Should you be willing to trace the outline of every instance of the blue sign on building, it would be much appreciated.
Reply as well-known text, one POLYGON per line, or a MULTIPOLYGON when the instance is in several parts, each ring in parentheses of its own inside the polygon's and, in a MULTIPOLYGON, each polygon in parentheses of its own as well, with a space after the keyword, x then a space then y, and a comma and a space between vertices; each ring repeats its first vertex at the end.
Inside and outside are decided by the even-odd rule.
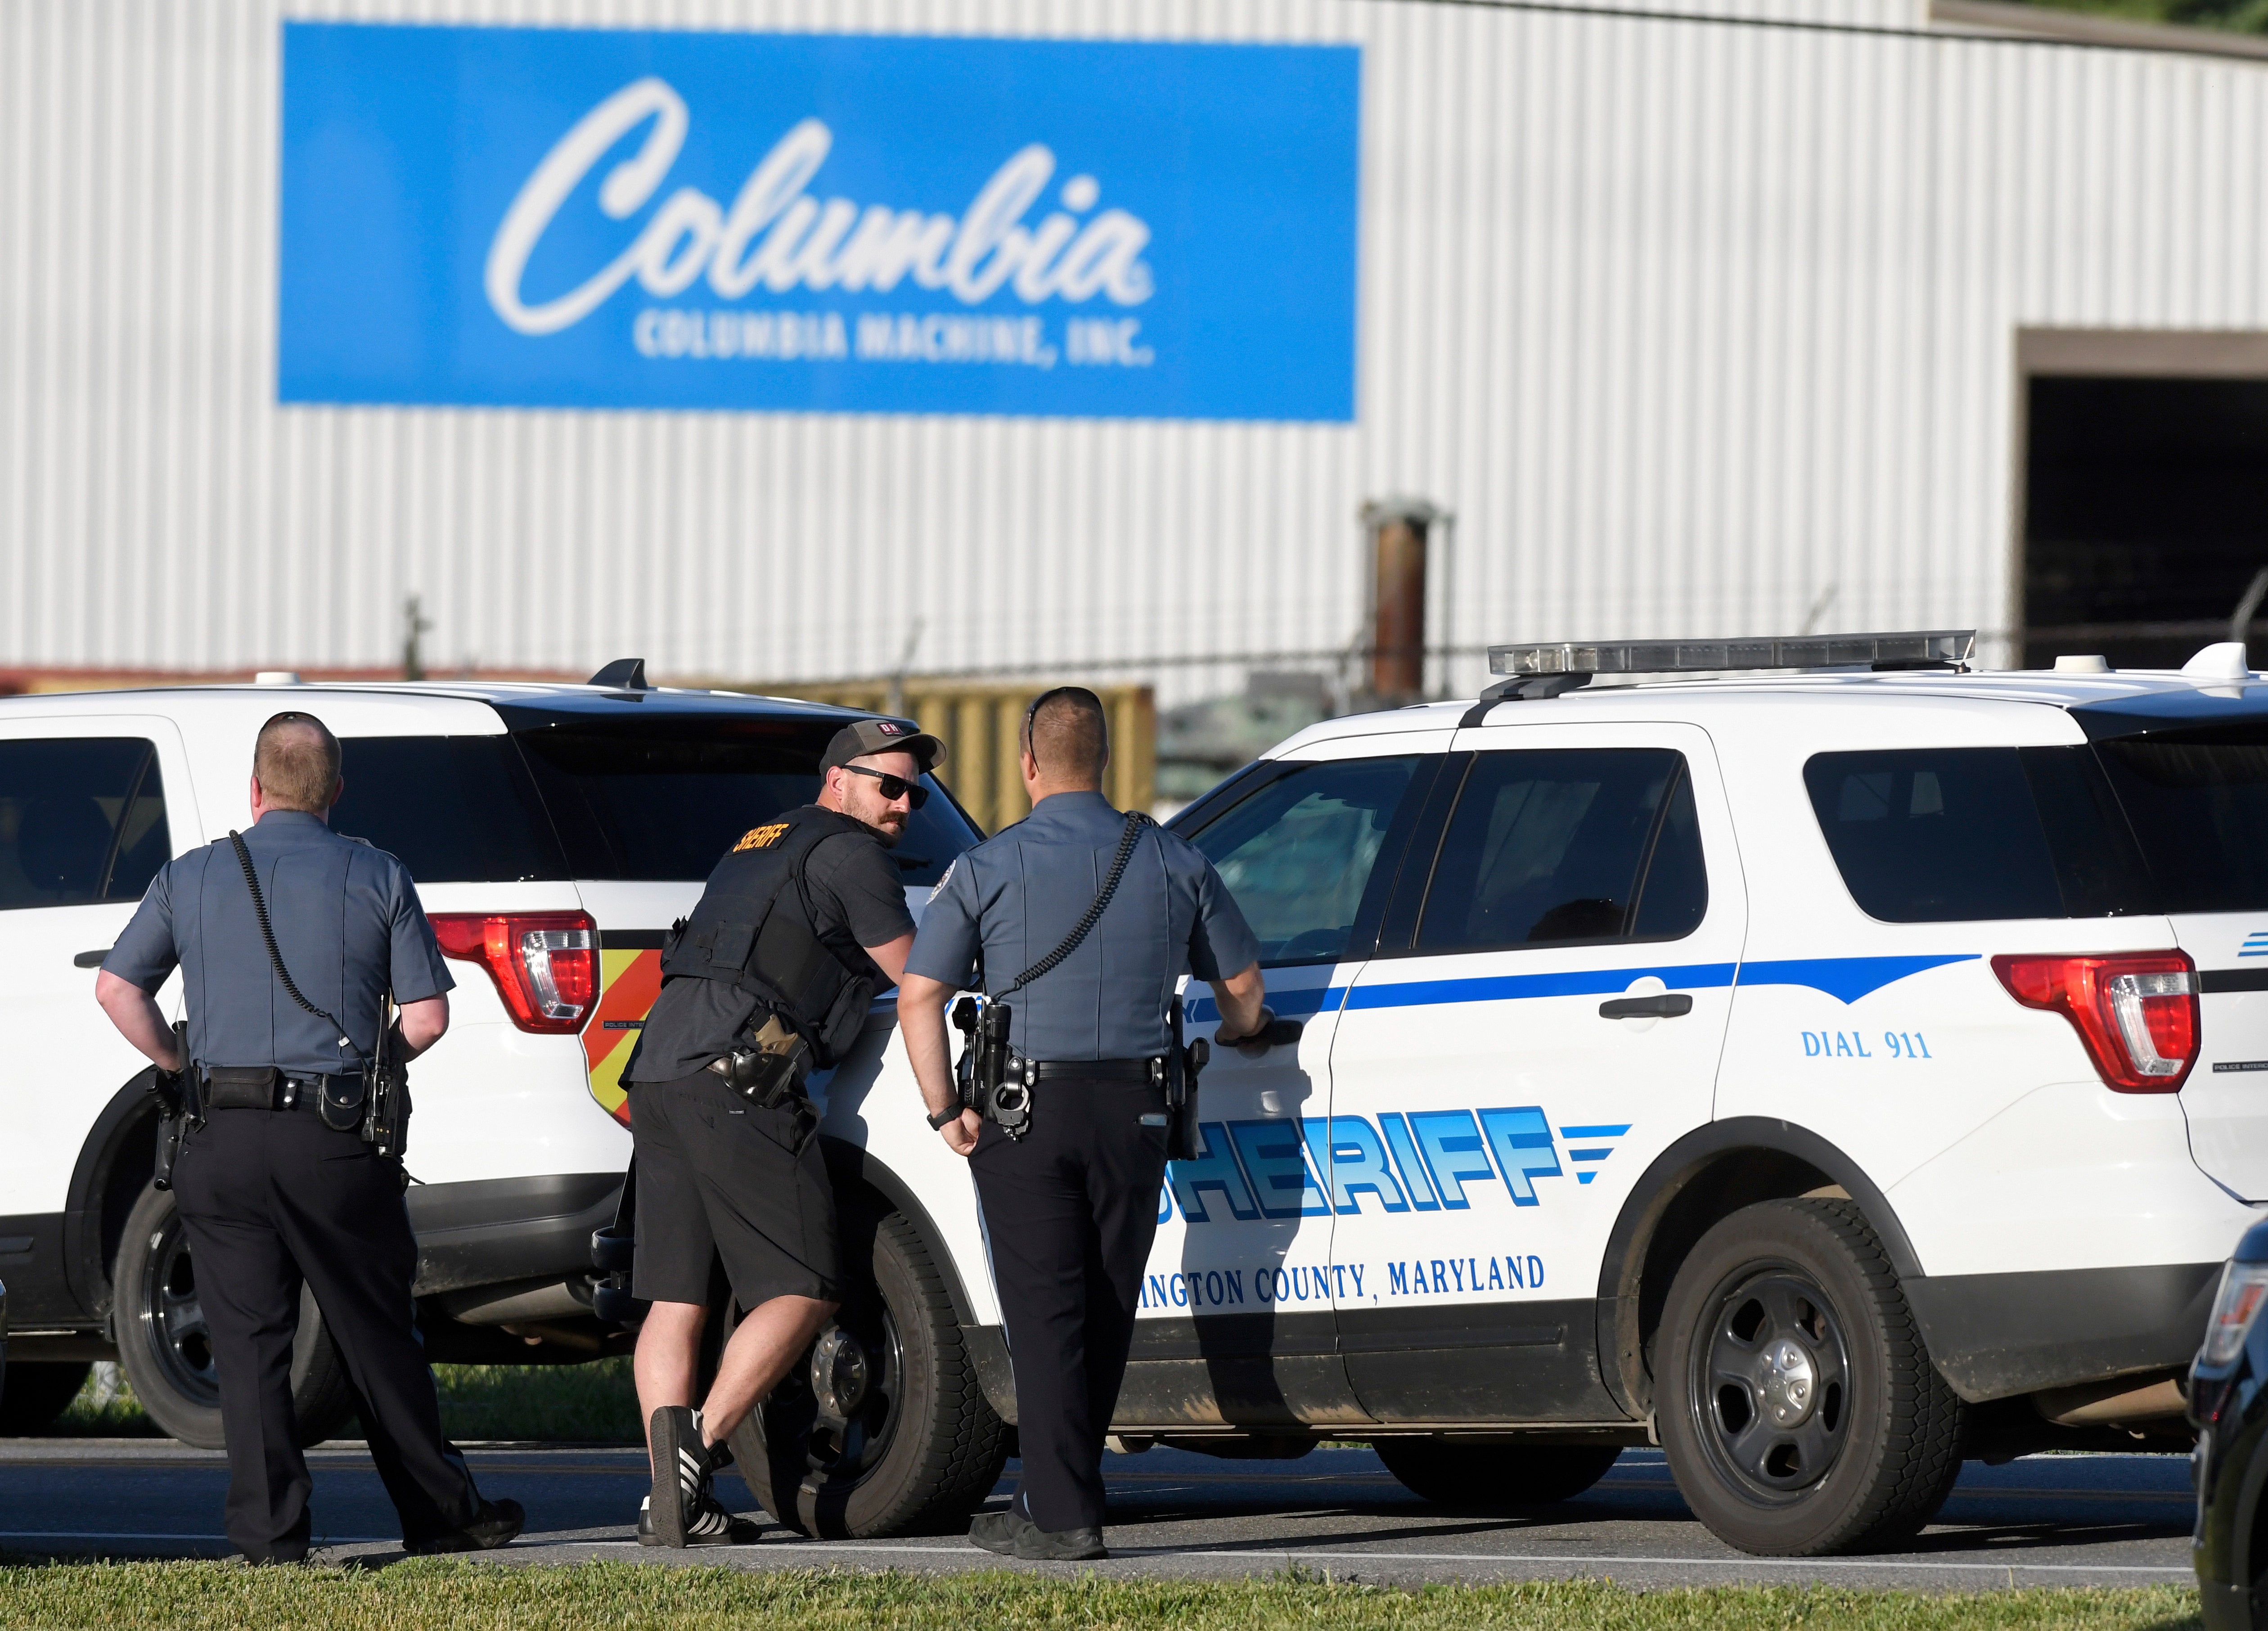
POLYGON ((284 28, 278 395, 284 402, 1346 421, 1354 417, 1359 55, 1355 48, 290 23, 284 28))

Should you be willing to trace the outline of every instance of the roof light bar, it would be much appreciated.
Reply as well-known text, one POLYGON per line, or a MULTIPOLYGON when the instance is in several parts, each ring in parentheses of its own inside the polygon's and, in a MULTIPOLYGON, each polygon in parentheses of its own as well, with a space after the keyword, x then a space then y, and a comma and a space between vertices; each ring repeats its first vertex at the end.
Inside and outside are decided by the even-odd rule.
POLYGON ((1940 630, 1920 631, 1675 640, 1572 641, 1493 646, 1489 648, 1491 673, 1506 676, 1611 674, 1640 675, 1765 669, 1809 669, 1880 665, 1898 667, 1965 663, 1974 649, 1974 630, 1940 630))

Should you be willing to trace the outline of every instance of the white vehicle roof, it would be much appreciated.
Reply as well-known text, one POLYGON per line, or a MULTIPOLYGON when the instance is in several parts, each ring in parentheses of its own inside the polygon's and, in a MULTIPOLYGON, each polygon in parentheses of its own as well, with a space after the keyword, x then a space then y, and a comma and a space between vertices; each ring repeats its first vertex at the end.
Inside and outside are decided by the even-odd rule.
POLYGON ((1773 673, 1595 683, 1549 697, 1506 698, 1487 705, 1477 698, 1437 702, 1322 721, 1283 742, 1266 756, 1290 757, 1359 737, 1457 728, 1485 705, 1476 725, 1489 727, 1685 721, 1731 736, 1791 728, 1837 738, 1903 734, 1907 723, 1948 746, 1966 741, 2033 744, 2070 743, 2085 739, 2072 710, 2129 703, 2176 710, 2196 724, 2210 723, 2219 703, 2231 714, 2255 714, 2268 702, 2268 679, 2202 679, 2176 670, 2084 673, 2049 670, 1970 672, 1933 671, 1773 673))

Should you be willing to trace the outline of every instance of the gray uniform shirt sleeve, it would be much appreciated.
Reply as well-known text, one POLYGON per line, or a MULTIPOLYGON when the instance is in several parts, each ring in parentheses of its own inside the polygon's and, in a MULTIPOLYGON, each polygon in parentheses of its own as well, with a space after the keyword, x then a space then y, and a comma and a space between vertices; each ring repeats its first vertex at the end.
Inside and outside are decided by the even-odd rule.
POLYGON ((393 897, 389 921, 391 972, 394 1000, 401 1005, 426 1000, 451 991, 456 983, 446 964, 409 872, 396 861, 392 867, 393 897))
POLYGON ((1197 869, 1197 911, 1189 945, 1190 971, 1197 979, 1219 981, 1241 972, 1258 961, 1261 948, 1233 896, 1208 859, 1184 842, 1180 846, 1197 869))
POLYGON ((917 974, 960 990, 973 986, 981 943, 978 923, 979 910, 974 867, 966 852, 953 862, 926 905, 906 967, 908 974, 917 974))
POLYGON ((175 862, 160 868, 131 919, 103 961, 102 970, 154 994, 178 965, 179 957, 172 914, 172 882, 175 862))

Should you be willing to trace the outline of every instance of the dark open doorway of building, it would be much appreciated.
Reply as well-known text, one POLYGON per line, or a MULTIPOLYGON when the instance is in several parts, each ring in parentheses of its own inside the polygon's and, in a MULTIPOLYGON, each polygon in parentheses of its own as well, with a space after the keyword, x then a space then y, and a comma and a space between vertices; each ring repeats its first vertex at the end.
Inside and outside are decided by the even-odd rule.
MULTIPOLYGON (((2177 668, 2204 645, 2229 638, 2230 619, 2268 558, 2268 378, 2171 378, 2109 375, 2029 375, 2027 387, 2026 491, 2021 578, 2024 667, 2045 667, 2064 653, 2101 653, 2117 668, 2177 668)), ((2268 656, 2268 606, 2255 612, 2249 644, 2255 667, 2268 656)))

